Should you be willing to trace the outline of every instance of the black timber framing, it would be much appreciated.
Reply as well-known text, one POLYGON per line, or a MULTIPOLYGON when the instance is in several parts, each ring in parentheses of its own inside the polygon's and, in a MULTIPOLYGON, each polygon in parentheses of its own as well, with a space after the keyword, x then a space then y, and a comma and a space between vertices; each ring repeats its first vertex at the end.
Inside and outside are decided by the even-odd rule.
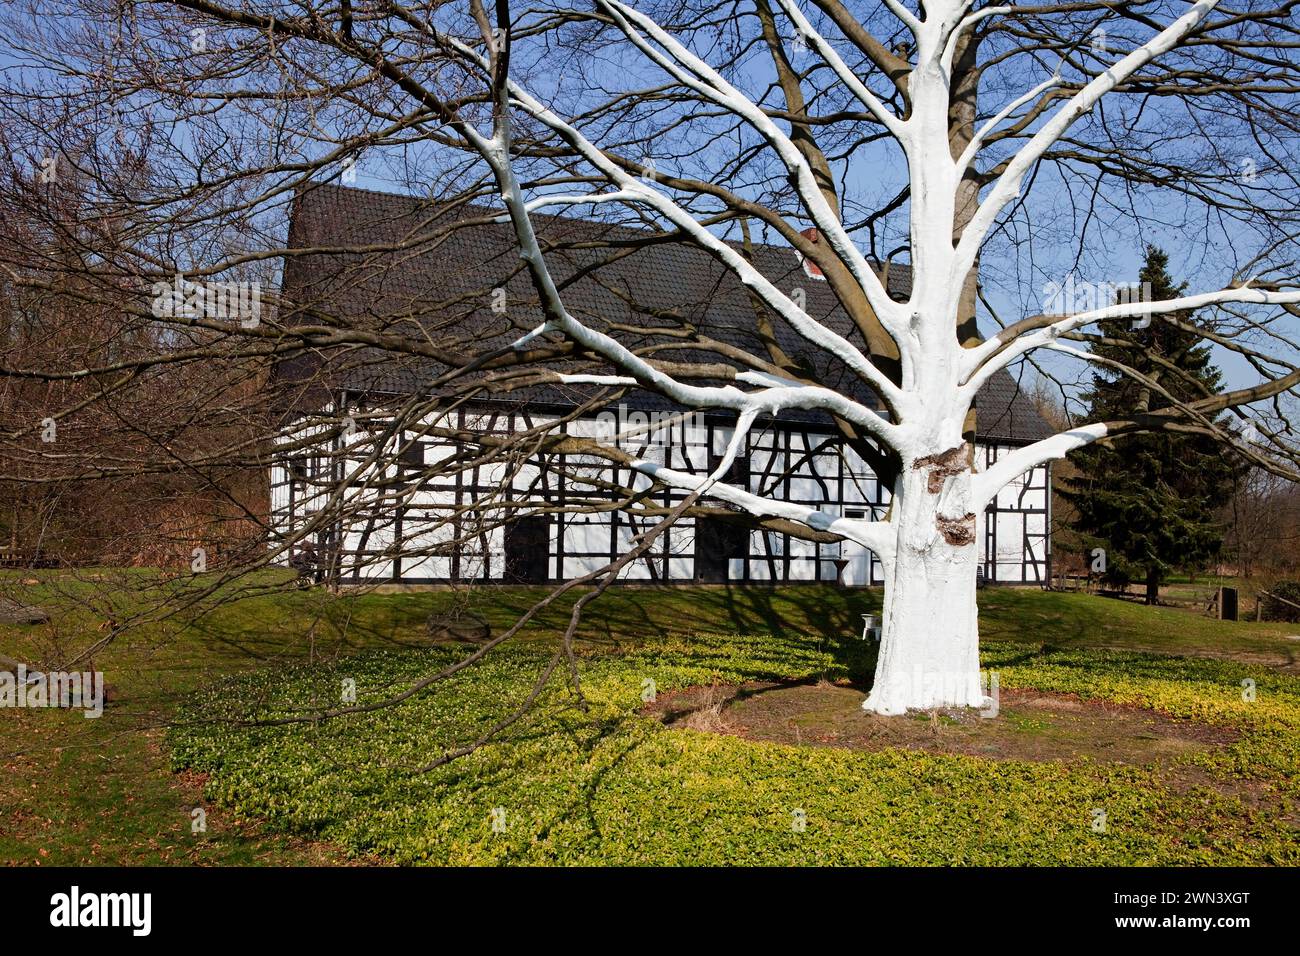
MULTIPOLYGON (((888 492, 868 469, 854 472, 833 433, 803 424, 769 421, 755 430, 729 476, 742 468, 754 493, 881 518, 888 506, 888 492), (837 463, 833 475, 824 474, 817 465, 831 457, 837 463), (818 495, 794 494, 796 482, 817 488, 818 495)), ((319 555, 328 555, 337 579, 347 583, 441 584, 459 582, 503 583, 503 575, 493 576, 493 554, 487 532, 466 527, 463 515, 473 513, 466 507, 486 497, 502 497, 502 486, 483 482, 478 464, 468 471, 456 469, 452 488, 452 535, 462 545, 449 548, 450 577, 405 573, 407 532, 424 526, 417 512, 432 514, 448 506, 412 505, 402 493, 392 515, 393 540, 388 548, 367 548, 384 516, 369 514, 359 547, 345 550, 346 536, 340 522, 314 535, 319 555), (476 534, 482 558, 473 574, 464 556, 464 533, 476 534), (366 562, 391 560, 391 571, 382 578, 361 574, 366 562)), ((612 509, 578 517, 563 511, 551 516, 546 584, 574 577, 588 568, 565 571, 575 561, 611 562, 621 556, 620 530, 630 537, 643 531, 628 514, 612 509), (569 532, 581 526, 601 528, 601 548, 574 548, 569 532)), ((789 536, 765 532, 751 533, 739 576, 729 578, 733 583, 782 583, 832 581, 831 562, 840 556, 838 547, 812 542, 793 543, 789 536), (810 573, 791 573, 798 562, 813 562, 810 573), (767 574, 755 574, 756 566, 766 567, 767 574)), ((985 513, 985 578, 997 583, 997 514, 1015 513, 1021 517, 1022 580, 1008 583, 1047 583, 1050 566, 1050 471, 1045 484, 1022 487, 1016 508, 999 508, 996 497, 985 513), (1044 534, 1030 534, 1024 515, 1044 515, 1044 534), (1024 503, 1028 492, 1041 492, 1047 507, 1032 507, 1024 503)), ((553 461, 531 461, 539 470, 527 489, 510 488, 504 496, 511 500, 542 500, 563 509, 605 495, 611 504, 616 500, 612 492, 581 491, 582 481, 568 476, 576 470, 600 467, 600 477, 629 482, 630 470, 607 464, 577 463, 569 454, 558 454, 553 461)), ((694 584, 697 573, 672 575, 673 561, 694 563, 694 547, 685 548, 682 531, 694 538, 692 522, 686 521, 666 531, 642 560, 649 578, 623 579, 620 583, 694 584)), ((665 445, 665 458, 672 466, 698 474, 717 465, 717 449, 726 443, 717 433, 732 426, 731 420, 704 416, 704 442, 689 447, 702 450, 698 461, 677 441, 665 445)), ((542 415, 561 415, 569 408, 485 404, 481 409, 456 409, 456 427, 466 429, 467 417, 532 427, 542 415)), ((278 517, 292 527, 301 521, 302 492, 286 458, 279 462, 288 484, 286 513, 278 517)), ((335 486, 342 481, 344 466, 337 437, 331 440, 330 471, 335 486)), ((417 435, 415 439, 462 457, 464 442, 442 442, 417 435)), ((669 508, 686 493, 664 488, 653 496, 654 503, 669 508)), ((871 554, 868 577, 872 586, 883 583, 879 561, 871 554)), ((1013 445, 1004 438, 986 446, 989 465, 997 460, 999 447, 1013 445)), ((332 414, 342 416, 355 396, 339 395, 332 414)), ((308 456, 310 481, 317 481, 322 464, 318 456, 308 456)), ((404 486, 411 478, 399 462, 398 482, 404 486)))

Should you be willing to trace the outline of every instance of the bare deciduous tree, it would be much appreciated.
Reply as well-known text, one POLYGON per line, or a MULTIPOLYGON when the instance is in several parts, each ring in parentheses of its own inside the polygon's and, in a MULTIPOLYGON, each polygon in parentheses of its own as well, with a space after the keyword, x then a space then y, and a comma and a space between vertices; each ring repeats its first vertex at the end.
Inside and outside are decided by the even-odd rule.
MULTIPOLYGON (((868 521, 761 494, 722 479, 725 468, 702 477, 555 432, 458 439, 484 450, 602 454, 687 497, 688 508, 722 504, 761 525, 870 547, 886 568, 881 658, 867 707, 878 712, 982 703, 975 590, 980 514, 999 489, 1031 467, 1127 432, 1173 429, 1214 433, 1262 466, 1290 476, 1295 447, 1285 402, 1300 380, 1294 356, 1297 80, 1292 4, 1216 0, 1012 5, 961 0, 682 2, 466 6, 421 0, 47 0, 30 0, 4 94, 18 179, 32 179, 53 156, 90 182, 103 229, 74 261, 8 266, 9 281, 35 289, 73 273, 100 298, 183 273, 192 281, 232 276, 302 254, 283 233, 287 197, 317 178, 364 169, 445 206, 485 206, 511 224, 541 321, 488 349, 403 317, 331 314, 325 298, 288 323, 274 308, 256 329, 218 318, 137 313, 172 336, 145 357, 71 364, 63 374, 86 377, 222 355, 224 360, 279 359, 326 349, 361 356, 364 349, 450 367, 393 418, 392 433, 447 405, 531 383, 656 391, 681 407, 735 416, 733 453, 759 416, 790 408, 825 412, 893 489, 888 514, 868 521), (1024 363, 1096 361, 1083 348, 1100 320, 1169 321, 1194 308, 1215 317, 1195 331, 1233 357, 1240 385, 1154 411, 1140 404, 1123 420, 1078 423, 976 471, 971 457, 979 388, 1000 370, 1024 363), (655 242, 696 248, 743 285, 754 302, 759 352, 708 339, 677 316, 655 316, 693 352, 678 352, 568 307, 553 248, 538 235, 537 211, 575 208, 642 231, 600 242, 608 262, 655 242), (1171 301, 1117 293, 1119 248, 1151 228, 1182 235, 1198 270, 1194 289, 1171 301), (823 277, 851 324, 839 332, 750 261, 751 233, 790 245, 823 277), (780 347, 777 325, 820 361, 812 366, 780 347), (889 269, 910 269, 911 295, 890 295, 889 269), (1239 409, 1245 438, 1219 422, 1239 409), (1075 286, 1080 269, 1102 278, 1075 286)), ((371 248, 325 250, 365 257, 434 241, 436 227, 371 248)), ((257 462, 244 441, 205 451, 198 464, 257 462)), ((37 371, 9 365, 7 379, 39 378, 37 371)), ((1159 377, 1143 376, 1147 394, 1166 394, 1159 377)), ((331 434, 344 424, 322 413, 316 425, 331 434)), ((645 507, 647 499, 626 488, 625 507, 645 507)), ((392 442, 375 444, 375 457, 401 453, 392 442)))

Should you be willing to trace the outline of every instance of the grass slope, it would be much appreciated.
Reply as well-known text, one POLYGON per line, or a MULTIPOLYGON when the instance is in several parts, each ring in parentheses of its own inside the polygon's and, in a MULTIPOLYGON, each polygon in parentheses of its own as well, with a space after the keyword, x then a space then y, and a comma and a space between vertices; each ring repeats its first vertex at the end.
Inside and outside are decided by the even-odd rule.
MULTIPOLYGON (((0 711, 0 860, 24 863, 315 863, 368 852, 408 861, 679 862, 1091 861, 1185 859, 1292 861, 1295 835, 1284 805, 1294 774, 1292 680, 1260 665, 1293 667, 1297 648, 1283 625, 1233 625, 1074 594, 990 590, 981 594, 987 661, 1008 679, 1101 680, 1106 694, 1159 696, 1163 706, 1255 726, 1231 751, 1162 784, 1145 768, 1079 770, 944 757, 803 750, 662 729, 635 714, 646 675, 663 690, 704 681, 848 673, 860 614, 878 607, 875 593, 803 588, 618 589, 593 606, 583 627, 584 679, 592 709, 583 715, 555 696, 527 724, 532 735, 423 776, 407 771, 491 721, 536 672, 538 660, 568 616, 564 606, 547 613, 510 650, 405 709, 318 727, 240 731, 213 718, 249 708, 262 693, 265 707, 282 708, 313 694, 337 697, 337 680, 352 675, 362 697, 426 671, 448 652, 423 647, 423 620, 450 595, 434 592, 330 598, 319 593, 267 594, 127 631, 95 659, 118 694, 100 720, 52 711, 0 711), (1243 659, 1255 665, 1120 657, 1084 650, 1100 646, 1243 659), (1231 703, 1240 674, 1260 680, 1259 708, 1238 713, 1231 703), (189 811, 198 800, 207 773, 209 833, 191 835, 189 811), (1103 797, 1112 827, 1099 841, 1087 824, 1103 797), (170 759, 162 731, 188 703, 170 759), (491 834, 488 812, 506 806, 506 834, 491 834), (793 809, 805 810, 808 830, 798 835, 789 827, 793 809), (1222 781, 1238 783, 1249 800, 1224 795, 1222 781), (683 640, 702 631, 750 636, 683 640), (199 773, 174 775, 168 759, 199 773)), ((104 572, 99 581, 40 572, 38 586, 0 578, 5 594, 55 611, 55 625, 0 627, 0 652, 34 662, 57 659, 62 636, 84 637, 146 603, 154 590, 185 588, 144 572, 104 572)), ((504 588, 484 593, 481 610, 500 628, 543 592, 504 588)))

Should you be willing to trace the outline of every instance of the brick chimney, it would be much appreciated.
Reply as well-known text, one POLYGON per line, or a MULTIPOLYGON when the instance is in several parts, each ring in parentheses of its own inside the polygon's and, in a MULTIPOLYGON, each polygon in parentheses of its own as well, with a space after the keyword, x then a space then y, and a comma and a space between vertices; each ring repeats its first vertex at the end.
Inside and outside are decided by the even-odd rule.
MULTIPOLYGON (((824 279, 824 275, 822 271, 816 264, 805 258, 804 257, 803 262, 804 270, 809 277, 824 279)), ((815 227, 809 227, 800 231, 800 234, 814 244, 819 244, 821 239, 819 230, 815 227)))

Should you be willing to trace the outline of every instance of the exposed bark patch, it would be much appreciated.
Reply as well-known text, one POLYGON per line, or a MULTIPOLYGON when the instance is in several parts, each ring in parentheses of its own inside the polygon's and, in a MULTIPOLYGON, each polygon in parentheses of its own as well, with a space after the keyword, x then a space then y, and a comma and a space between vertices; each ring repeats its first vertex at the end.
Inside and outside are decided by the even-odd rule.
POLYGON ((928 491, 932 494, 937 494, 942 491, 945 481, 950 477, 970 471, 972 464, 972 449, 969 443, 962 444, 943 452, 916 459, 912 466, 914 470, 929 469, 927 484, 928 491))
POLYGON ((972 544, 975 540, 975 531, 976 517, 974 513, 968 513, 958 518, 951 518, 940 515, 936 516, 936 526, 948 544, 959 547, 972 544))

